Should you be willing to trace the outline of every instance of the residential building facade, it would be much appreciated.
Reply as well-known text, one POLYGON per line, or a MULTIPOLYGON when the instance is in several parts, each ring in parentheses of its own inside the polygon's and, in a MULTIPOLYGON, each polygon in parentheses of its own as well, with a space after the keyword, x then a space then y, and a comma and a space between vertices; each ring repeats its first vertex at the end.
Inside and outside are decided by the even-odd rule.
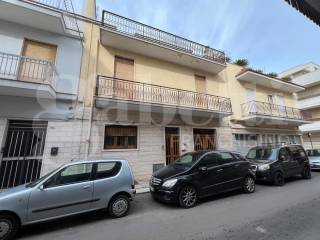
POLYGON ((85 0, 84 16, 73 15, 68 11, 60 11, 58 6, 52 7, 28 1, 5 0, 1 9, 1 42, 0 51, 4 53, 5 64, 1 61, 0 100, 0 143, 3 149, 0 159, 4 185, 12 185, 16 175, 26 175, 22 180, 28 181, 50 171, 56 167, 73 159, 88 159, 104 157, 121 157, 129 160, 138 183, 146 184, 154 171, 178 158, 182 154, 188 151, 222 149, 239 151, 245 154, 249 148, 258 144, 289 142, 301 143, 301 135, 297 126, 307 123, 305 113, 298 109, 295 93, 305 89, 301 86, 243 68, 226 62, 225 54, 221 51, 107 11, 102 11, 102 20, 97 21, 95 0, 85 0), (25 18, 14 17, 9 11, 21 11, 25 18), (13 70, 7 69, 12 58, 17 59, 13 70), (44 69, 43 64, 49 65, 50 70, 44 69), (36 169, 37 174, 30 173, 30 169, 36 169), (39 72, 45 72, 44 76, 38 77, 39 72))
MULTIPOLYGON (((226 62, 224 53, 180 37, 107 11, 103 11, 101 24, 91 23, 86 26, 85 37, 91 41, 86 44, 84 64, 87 68, 83 73, 90 78, 81 77, 80 94, 84 99, 84 108, 79 112, 87 112, 88 120, 88 129, 85 155, 89 157, 106 156, 119 156, 127 158, 133 167, 138 182, 146 182, 155 169, 169 163, 185 152, 204 149, 217 149, 236 150, 246 154, 249 148, 258 144, 288 142, 301 143, 301 135, 297 126, 306 123, 305 114, 297 108, 294 92, 304 90, 303 87, 261 74, 256 73, 226 62)), ((94 16, 94 1, 88 1, 86 10, 89 18, 94 16)))
POLYGON ((3 0, 0 4, 0 132, 1 151, 0 156, 0 188, 7 188, 37 179, 42 174, 47 172, 60 163, 58 159, 72 159, 72 138, 71 129, 78 89, 80 73, 82 50, 82 43, 80 31, 76 26, 76 21, 65 14, 66 6, 58 5, 59 1, 49 1, 54 5, 48 5, 46 1, 25 1, 3 0))
POLYGON ((308 113, 311 121, 309 124, 302 125, 300 128, 303 134, 303 139, 304 145, 307 149, 316 148, 320 148, 320 65, 313 63, 307 63, 292 68, 285 71, 280 74, 281 77, 291 81, 293 83, 299 84, 306 89, 297 93, 298 103, 298 107, 302 109, 308 113))

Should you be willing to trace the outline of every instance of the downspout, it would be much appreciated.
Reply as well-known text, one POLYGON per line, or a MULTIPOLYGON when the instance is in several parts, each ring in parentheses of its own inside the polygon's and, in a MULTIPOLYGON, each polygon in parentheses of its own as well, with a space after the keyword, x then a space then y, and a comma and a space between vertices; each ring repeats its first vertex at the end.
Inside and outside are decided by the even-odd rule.
MULTIPOLYGON (((94 96, 95 88, 92 88, 91 94, 92 94, 90 98, 91 99, 89 116, 87 132, 86 144, 85 155, 85 160, 87 160, 89 155, 90 145, 91 132, 92 124, 93 113, 94 103, 94 96)), ((91 24, 91 34, 89 52, 89 59, 88 68, 89 68, 91 64, 91 59, 93 39, 93 24, 91 24)), ((86 80, 90 79, 90 73, 89 69, 88 69, 86 78, 88 79, 86 80)), ((97 65, 95 71, 94 75, 96 75, 97 67, 97 65)))
MULTIPOLYGON (((97 79, 98 66, 99 54, 99 41, 97 41, 97 47, 96 45, 97 52, 95 60, 94 58, 95 64, 94 76, 92 76, 95 80, 92 86, 91 97, 90 109, 89 118, 87 135, 86 144, 85 160, 87 160, 89 155, 91 140, 90 142, 91 136, 91 131, 92 127, 93 115, 94 106, 95 102, 94 103, 95 98, 97 79)), ((93 35, 92 33, 93 29, 93 25, 92 23, 91 34, 90 53, 90 57, 91 55, 92 41, 93 35)), ((89 75, 89 70, 88 73, 87 75, 89 75)))

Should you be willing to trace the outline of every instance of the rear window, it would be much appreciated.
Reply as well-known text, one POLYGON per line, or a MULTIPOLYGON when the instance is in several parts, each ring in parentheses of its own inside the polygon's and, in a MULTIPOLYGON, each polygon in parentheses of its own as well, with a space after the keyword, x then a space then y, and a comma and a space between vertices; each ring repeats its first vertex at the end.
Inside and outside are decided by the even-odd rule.
POLYGON ((112 177, 118 174, 121 168, 121 162, 101 162, 103 163, 98 163, 97 166, 96 179, 103 179, 112 177))

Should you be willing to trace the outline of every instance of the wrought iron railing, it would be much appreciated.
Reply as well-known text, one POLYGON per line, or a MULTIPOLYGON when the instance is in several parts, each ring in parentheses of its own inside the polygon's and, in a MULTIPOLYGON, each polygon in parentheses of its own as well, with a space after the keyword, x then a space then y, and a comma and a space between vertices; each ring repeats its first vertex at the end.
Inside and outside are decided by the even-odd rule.
POLYGON ((50 61, 44 60, 35 59, 23 56, 6 53, 0 52, 0 78, 11 80, 15 80, 35 83, 42 84, 48 84, 55 88, 56 86, 56 80, 58 77, 58 75, 53 64, 50 61))
POLYGON ((173 88, 139 82, 132 81, 114 78, 112 77, 98 76, 97 80, 96 93, 98 97, 108 98, 120 100, 134 101, 139 102, 155 104, 168 105, 180 107, 192 108, 231 114, 232 112, 231 102, 230 98, 223 97, 200 93, 196 92, 173 88))
POLYGON ((226 60, 224 52, 203 45, 175 35, 161 30, 144 24, 124 17, 118 15, 104 10, 102 14, 102 24, 104 27, 114 31, 116 31, 138 38, 151 42, 165 46, 173 49, 182 51, 195 56, 217 62, 225 65, 226 60))
POLYGON ((78 22, 76 18, 71 15, 77 13, 75 12, 72 0, 23 0, 21 1, 29 2, 40 5, 47 6, 62 10, 62 11, 67 12, 66 14, 63 14, 62 15, 63 19, 66 29, 76 33, 81 37, 81 31, 78 22), (69 14, 67 14, 67 13, 71 13, 69 14))
POLYGON ((256 101, 251 101, 241 105, 242 109, 242 113, 244 117, 249 116, 256 115, 272 117, 277 117, 289 119, 300 120, 307 120, 311 118, 310 114, 308 112, 295 108, 264 102, 256 101))

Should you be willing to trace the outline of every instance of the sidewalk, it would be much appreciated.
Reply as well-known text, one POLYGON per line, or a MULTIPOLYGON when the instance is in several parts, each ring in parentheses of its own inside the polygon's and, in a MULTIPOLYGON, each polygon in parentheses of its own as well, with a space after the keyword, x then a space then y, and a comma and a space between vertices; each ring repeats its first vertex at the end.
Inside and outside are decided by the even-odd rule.
POLYGON ((137 194, 146 193, 150 191, 149 188, 149 182, 140 182, 134 181, 136 182, 135 186, 137 193, 137 194))

